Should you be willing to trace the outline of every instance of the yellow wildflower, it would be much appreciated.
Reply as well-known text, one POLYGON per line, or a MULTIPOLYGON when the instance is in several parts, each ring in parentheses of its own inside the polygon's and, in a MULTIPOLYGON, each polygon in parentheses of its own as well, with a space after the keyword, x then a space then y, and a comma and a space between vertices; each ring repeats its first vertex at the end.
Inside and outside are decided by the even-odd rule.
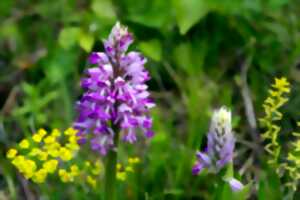
POLYGON ((123 172, 117 172, 116 177, 117 179, 121 181, 125 181, 127 177, 127 176, 126 172, 122 171, 123 172))
POLYGON ((79 169, 77 165, 72 165, 70 169, 71 169, 71 175, 74 177, 79 175, 79 169))
POLYGON ((44 137, 47 133, 45 129, 42 128, 38 130, 37 134, 41 136, 42 137, 44 137))
POLYGON ((47 160, 48 156, 48 153, 43 151, 39 151, 41 152, 37 155, 39 160, 43 161, 47 160))
POLYGON ((265 149, 271 156, 268 162, 272 164, 277 164, 279 155, 281 150, 281 148, 278 142, 278 135, 281 129, 275 122, 281 120, 283 116, 279 109, 281 107, 288 101, 288 97, 284 97, 290 92, 290 84, 285 77, 279 79, 275 77, 275 82, 272 86, 272 90, 269 90, 269 95, 264 102, 263 107, 265 112, 265 116, 260 119, 261 124, 266 130, 262 135, 263 139, 269 142, 265 147, 265 149))
POLYGON ((15 157, 17 154, 18 153, 16 149, 12 148, 10 149, 9 149, 6 155, 7 158, 11 159, 15 158, 15 157))
POLYGON ((48 136, 44 138, 44 142, 47 144, 51 144, 55 142, 56 141, 54 136, 50 135, 51 136, 48 136))
POLYGON ((88 161, 85 161, 85 165, 86 167, 90 167, 91 165, 92 164, 88 161))
POLYGON ((59 130, 57 129, 53 129, 51 133, 51 136, 56 137, 62 136, 61 135, 61 134, 59 130))
POLYGON ((133 167, 131 166, 126 166, 125 171, 128 172, 134 172, 133 167))
POLYGON ((73 181, 73 177, 64 169, 60 169, 59 171, 59 175, 62 182, 72 182, 73 181))
POLYGON ((100 161, 98 159, 95 163, 95 166, 91 171, 93 175, 98 175, 102 172, 101 171, 102 166, 100 161))
POLYGON ((47 176, 47 170, 43 168, 35 172, 34 176, 32 178, 33 181, 37 183, 43 183, 45 180, 47 176))
POLYGON ((46 145, 45 148, 50 156, 54 157, 58 157, 60 155, 60 151, 61 145, 58 143, 56 142, 49 145, 46 145))
POLYGON ((128 158, 128 163, 131 164, 135 164, 140 163, 140 158, 136 157, 131 157, 133 158, 128 158))
POLYGON ((51 160, 46 161, 43 165, 43 168, 49 173, 54 173, 57 168, 58 164, 58 161, 53 159, 51 160))
POLYGON ((121 170, 122 168, 122 164, 119 163, 118 162, 116 166, 117 170, 121 170))
POLYGON ((90 184, 94 189, 96 186, 96 180, 90 176, 87 176, 87 183, 90 184))
POLYGON ((34 134, 32 137, 33 141, 38 143, 41 142, 41 141, 43 137, 39 134, 34 134))
POLYGON ((27 139, 23 139, 19 144, 20 148, 24 149, 28 149, 30 145, 29 141, 27 139))
POLYGON ((27 179, 31 178, 34 174, 36 169, 37 169, 36 163, 32 160, 24 160, 24 162, 19 163, 19 167, 18 165, 20 171, 23 172, 24 175, 26 179, 27 179))
POLYGON ((78 131, 72 128, 69 128, 63 132, 65 133, 63 134, 68 135, 76 135, 77 132, 78 131))
POLYGON ((70 150, 64 147, 63 147, 61 148, 60 149, 60 153, 59 154, 61 155, 59 155, 62 160, 64 161, 68 161, 72 159, 72 154, 70 150))
POLYGON ((30 156, 34 156, 32 157, 39 155, 42 151, 38 148, 33 148, 29 153, 28 155, 30 156))
POLYGON ((18 156, 17 156, 12 160, 12 164, 16 166, 16 167, 21 163, 25 161, 25 157, 21 155, 18 156))
MULTIPOLYGON (((287 162, 283 165, 287 171, 290 179, 286 185, 296 191, 300 180, 300 133, 296 132, 293 133, 293 134, 296 138, 297 139, 293 142, 291 144, 292 147, 288 154, 287 159, 288 162, 287 162)), ((300 124, 298 121, 298 125, 300 128, 300 124)))
POLYGON ((277 78, 275 78, 275 84, 272 85, 273 88, 277 89, 281 92, 285 93, 289 93, 290 91, 290 83, 288 82, 286 77, 283 77, 279 79, 277 78))
POLYGON ((70 143, 66 144, 66 147, 73 151, 75 151, 79 149, 79 145, 76 143, 70 143))

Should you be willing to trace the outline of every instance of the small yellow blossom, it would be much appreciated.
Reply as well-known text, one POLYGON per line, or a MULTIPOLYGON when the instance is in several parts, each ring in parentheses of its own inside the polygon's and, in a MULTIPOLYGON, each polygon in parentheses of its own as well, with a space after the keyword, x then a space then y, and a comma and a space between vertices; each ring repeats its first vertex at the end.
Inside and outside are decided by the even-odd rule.
POLYGON ((126 166, 125 171, 128 172, 134 172, 133 167, 131 166, 126 166))
POLYGON ((46 161, 43 165, 43 168, 49 173, 54 173, 57 168, 58 164, 58 161, 53 159, 51 160, 46 161))
POLYGON ((33 157, 39 155, 42 151, 38 148, 33 148, 29 153, 28 155, 33 157))
POLYGON ((36 163, 32 160, 24 160, 23 162, 19 163, 19 166, 17 166, 19 169, 24 175, 26 179, 28 179, 32 177, 35 173, 35 171, 37 168, 36 163))
POLYGON ((59 156, 60 154, 60 149, 61 147, 59 143, 54 143, 50 145, 46 145, 45 148, 50 156, 54 157, 55 158, 59 156))
POLYGON ((102 163, 98 160, 94 163, 93 167, 90 163, 86 163, 86 166, 91 168, 91 174, 92 174, 96 176, 100 174, 103 166, 102 167, 102 163))
POLYGON ((90 176, 87 176, 87 183, 90 184, 94 189, 96 186, 96 180, 90 176))
POLYGON ((78 144, 76 143, 69 143, 65 145, 67 146, 66 147, 73 151, 75 151, 79 149, 80 148, 78 144))
POLYGON ((39 134, 34 134, 32 137, 33 141, 37 143, 41 142, 43 137, 39 134))
POLYGON ((39 170, 35 172, 34 176, 32 178, 33 181, 37 183, 43 183, 45 180, 47 176, 47 170, 42 168, 42 169, 39 170))
POLYGON ((20 155, 16 156, 12 161, 12 164, 16 166, 17 166, 21 163, 24 162, 25 158, 24 156, 20 155))
POLYGON ((47 160, 48 156, 48 153, 43 151, 40 151, 40 152, 37 156, 39 160, 43 161, 47 160))
POLYGON ((122 168, 122 164, 119 163, 118 162, 116 166, 117 170, 121 170, 122 168))
POLYGON ((63 134, 68 135, 76 135, 77 132, 78 131, 72 128, 69 128, 63 132, 65 133, 63 134))
POLYGON ((74 177, 79 175, 79 169, 77 165, 73 165, 70 167, 71 171, 71 175, 74 177))
POLYGON ((131 157, 133 158, 128 158, 128 163, 131 164, 135 164, 140 163, 140 158, 136 157, 131 157))
POLYGON ((59 174, 61 181, 66 183, 67 182, 72 182, 73 181, 73 177, 64 169, 60 169, 59 172, 59 174))
POLYGON ((57 129, 53 129, 51 133, 51 136, 56 137, 54 138, 61 136, 61 134, 59 130, 57 129))
POLYGON ((91 169, 93 170, 91 171, 93 175, 99 175, 101 171, 100 168, 93 168, 95 169, 91 169))
POLYGON ((275 84, 272 85, 272 87, 278 89, 278 90, 283 92, 285 93, 289 93, 290 91, 290 84, 287 80, 287 78, 283 77, 282 78, 278 79, 280 78, 275 78, 275 84))
POLYGON ((7 158, 11 159, 15 158, 15 157, 17 154, 18 153, 16 149, 13 148, 9 149, 9 150, 6 155, 7 158))
POLYGON ((86 167, 90 167, 91 165, 92 164, 88 161, 85 161, 85 165, 86 167))
POLYGON ((72 159, 72 154, 70 150, 64 147, 60 148, 59 154, 60 158, 64 161, 68 161, 72 159))
POLYGON ((55 137, 51 135, 49 136, 48 136, 44 138, 44 142, 47 144, 50 144, 55 142, 55 137))
POLYGON ((30 145, 29 141, 27 139, 23 139, 19 144, 20 148, 24 149, 28 149, 30 145))
POLYGON ((41 136, 42 137, 43 137, 47 134, 46 130, 41 128, 41 129, 38 130, 37 134, 41 136))
POLYGON ((127 176, 126 172, 122 171, 123 172, 117 172, 116 177, 117 179, 121 181, 125 181, 127 177, 127 176))

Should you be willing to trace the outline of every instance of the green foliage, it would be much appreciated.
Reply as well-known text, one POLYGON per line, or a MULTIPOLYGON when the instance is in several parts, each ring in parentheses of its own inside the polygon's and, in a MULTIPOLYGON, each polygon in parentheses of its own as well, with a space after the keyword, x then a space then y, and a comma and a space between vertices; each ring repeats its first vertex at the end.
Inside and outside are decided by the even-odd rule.
POLYGON ((181 0, 173 0, 174 7, 176 11, 176 15, 177 21, 180 31, 181 34, 186 34, 189 29, 194 25, 210 11, 210 9, 206 1, 202 0, 193 0, 189 1, 181 0))
MULTIPOLYGON (((88 67, 86 62, 89 51, 102 51, 101 40, 106 37, 115 21, 119 21, 128 26, 134 34, 136 45, 133 49, 142 51, 149 61, 147 67, 151 73, 152 79, 149 84, 158 107, 153 111, 156 136, 149 142, 137 144, 136 146, 125 145, 120 148, 120 160, 130 155, 138 155, 141 159, 140 169, 127 181, 118 183, 119 199, 213 199, 218 190, 221 199, 243 199, 247 195, 254 199, 284 199, 283 188, 273 168, 268 166, 263 153, 257 156, 253 148, 253 144, 263 145, 251 139, 250 134, 252 130, 249 126, 242 94, 243 89, 238 83, 242 80, 241 71, 247 62, 249 66, 247 75, 251 98, 257 116, 263 116, 262 106, 270 83, 275 76, 285 76, 291 81, 294 92, 290 104, 284 108, 285 116, 281 122, 283 132, 279 142, 285 144, 294 137, 284 133, 295 128, 300 105, 299 86, 300 25, 299 18, 300 8, 297 0, 146 0, 89 0, 21 1, 1 0, 0 5, 0 49, 0 145, 0 149, 3 156, 5 151, 20 139, 41 127, 63 129, 70 126, 76 115, 75 103, 81 93, 79 82, 84 70, 88 67), (225 105, 231 108, 237 118, 233 119, 237 138, 237 150, 234 164, 235 174, 244 184, 252 184, 235 197, 223 181, 206 173, 194 178, 191 174, 195 150, 201 148, 206 142, 204 137, 208 129, 211 111, 221 105, 225 105)), ((88 188, 52 180, 47 184, 39 185, 29 182, 24 185, 24 181, 4 157, 0 156, 0 199, 2 193, 8 198, 15 199, 21 195, 20 191, 24 191, 39 198, 48 199, 98 199, 102 190, 92 191, 88 188)), ((91 156, 88 151, 84 151, 82 158, 91 156)), ((281 152, 287 150, 289 145, 283 145, 281 152)))

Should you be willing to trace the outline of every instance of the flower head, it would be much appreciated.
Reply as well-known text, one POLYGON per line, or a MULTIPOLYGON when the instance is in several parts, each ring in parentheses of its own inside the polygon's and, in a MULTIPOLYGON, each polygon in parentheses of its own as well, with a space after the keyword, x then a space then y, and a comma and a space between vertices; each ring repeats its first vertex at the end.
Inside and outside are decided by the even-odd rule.
POLYGON ((91 148, 96 151, 104 155, 115 146, 113 140, 116 130, 121 131, 121 136, 123 140, 130 143, 134 143, 137 139, 136 133, 138 129, 142 131, 146 137, 150 137, 154 134, 151 129, 152 125, 152 120, 148 113, 150 108, 155 105, 149 97, 148 86, 144 83, 150 78, 148 72, 144 67, 146 60, 139 52, 132 52, 126 53, 129 46, 133 41, 133 38, 126 28, 117 23, 113 28, 107 40, 104 41, 104 46, 105 52, 93 52, 89 58, 89 62, 96 66, 87 70, 87 77, 82 79, 81 84, 85 91, 77 106, 79 112, 79 116, 74 124, 75 129, 77 129, 80 143, 86 142, 87 138, 90 138, 91 148))
POLYGON ((215 111, 212 118, 211 124, 208 135, 208 143, 205 152, 196 152, 197 159, 196 163, 193 168, 193 174, 197 174, 201 172, 202 169, 206 168, 211 170, 217 172, 233 159, 233 153, 234 149, 235 139, 232 132, 231 119, 231 112, 223 107, 220 109, 215 111))

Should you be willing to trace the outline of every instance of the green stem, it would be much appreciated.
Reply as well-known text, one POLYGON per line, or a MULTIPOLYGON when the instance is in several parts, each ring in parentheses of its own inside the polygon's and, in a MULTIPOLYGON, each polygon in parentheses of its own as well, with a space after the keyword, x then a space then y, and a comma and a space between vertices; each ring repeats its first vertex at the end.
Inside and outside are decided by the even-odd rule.
POLYGON ((115 131, 114 143, 116 149, 108 151, 107 159, 105 165, 105 175, 104 196, 104 200, 115 200, 116 196, 115 188, 116 184, 115 185, 116 179, 116 173, 117 155, 118 139, 119 135, 118 131, 115 131))

